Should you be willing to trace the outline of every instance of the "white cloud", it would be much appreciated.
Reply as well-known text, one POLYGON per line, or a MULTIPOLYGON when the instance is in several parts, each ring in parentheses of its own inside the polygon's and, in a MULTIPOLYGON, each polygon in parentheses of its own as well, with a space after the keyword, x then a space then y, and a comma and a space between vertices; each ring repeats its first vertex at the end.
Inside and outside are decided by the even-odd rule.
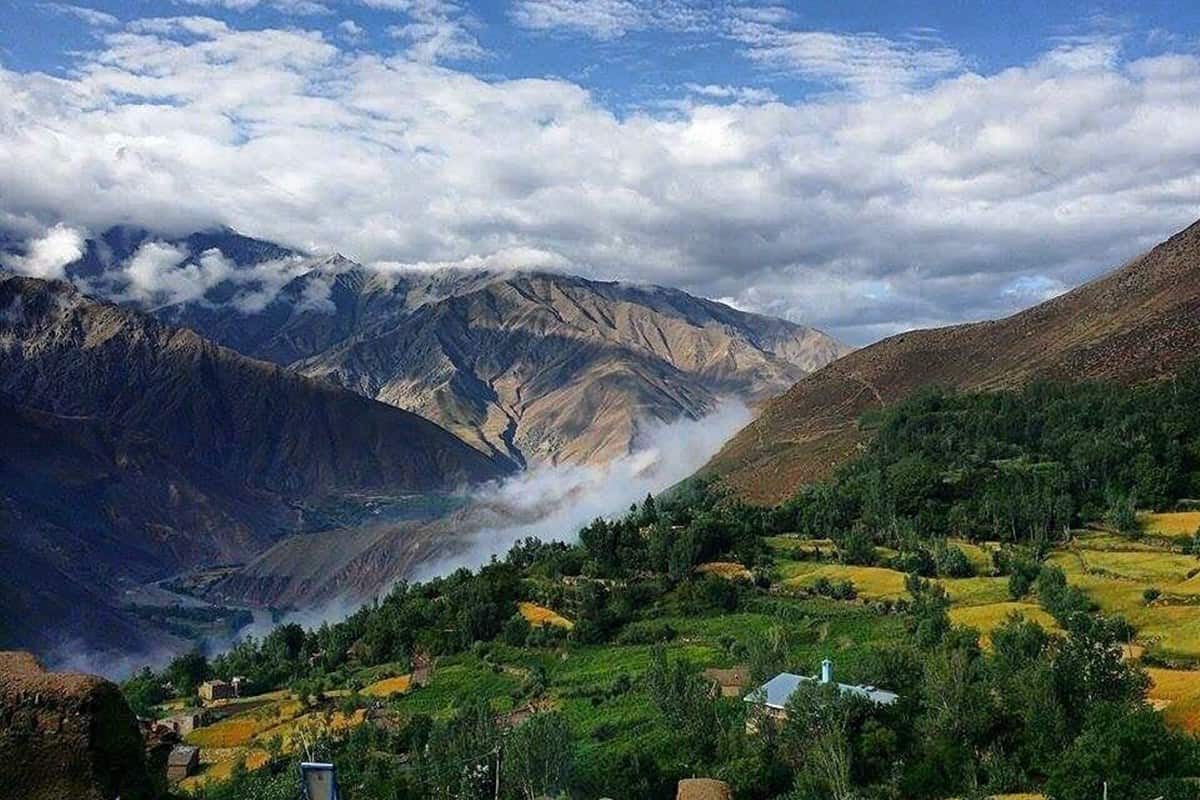
POLYGON ((647 24, 647 14, 635 3, 630 0, 519 0, 514 4, 511 14, 514 23, 526 29, 542 31, 555 31, 562 30, 580 33, 602 40, 620 37, 630 30, 637 29, 647 24))
POLYGON ((487 55, 472 30, 479 24, 459 3, 448 0, 359 0, 370 7, 399 12, 407 16, 405 24, 390 26, 387 30, 391 36, 409 43, 408 56, 414 60, 427 64, 448 60, 477 60, 487 55))
POLYGON ((532 31, 576 34, 603 41, 620 38, 633 31, 648 29, 657 29, 675 31, 696 31, 711 28, 715 17, 714 8, 684 0, 515 0, 509 15, 516 26, 532 31))
POLYGON ((177 3, 199 7, 218 8, 243 12, 263 6, 271 8, 281 13, 303 16, 323 15, 332 13, 331 9, 324 3, 317 0, 173 0, 177 3))
POLYGON ((648 425, 639 437, 633 453, 602 466, 551 466, 535 468, 472 494, 472 499, 482 506, 498 509, 514 522, 467 532, 463 549, 449 558, 421 565, 415 581, 449 573, 459 567, 478 568, 495 555, 503 555, 518 541, 531 536, 546 541, 575 541, 579 530, 597 518, 621 514, 634 503, 639 503, 649 494, 657 494, 685 479, 706 463, 732 435, 752 419, 750 411, 742 404, 731 400, 701 419, 680 419, 673 422, 648 425))
POLYGON ((60 279, 64 277, 64 267, 83 256, 85 245, 85 234, 80 230, 58 223, 46 231, 42 236, 32 239, 28 244, 24 255, 0 255, 0 261, 6 267, 16 272, 35 277, 49 279, 60 279))
POLYGON ((348 40, 352 42, 360 41, 365 35, 365 30, 353 20, 347 19, 340 22, 337 27, 340 33, 348 40))
POLYGON ((761 65, 791 73, 812 81, 830 83, 870 96, 880 96, 926 84, 935 79, 962 72, 966 65, 965 60, 957 51, 930 38, 928 34, 915 35, 905 40, 896 40, 872 33, 851 34, 813 30, 796 30, 754 13, 739 13, 728 20, 728 35, 745 46, 744 55, 761 65))
POLYGON ((113 27, 120 24, 120 20, 111 14, 88 7, 59 2, 43 2, 39 4, 42 8, 61 14, 74 17, 94 27, 113 27))
POLYGON ((485 79, 412 59, 343 50, 320 34, 296 30, 240 31, 210 19, 151 20, 105 38, 104 51, 85 56, 68 79, 0 69, 0 218, 94 230, 129 221, 176 233, 220 223, 308 251, 339 250, 362 261, 434 265, 539 262, 586 274, 665 283, 830 328, 857 343, 902 329, 1007 313, 1023 299, 1009 290, 1036 276, 1069 286, 1123 260, 1200 216, 1200 59, 1188 54, 1113 61, 1046 56, 993 75, 964 74, 869 97, 846 93, 798 103, 727 102, 724 87, 692 89, 693 100, 681 108, 617 117, 569 80, 485 79))
POLYGON ((683 87, 691 93, 706 98, 716 100, 727 100, 740 103, 754 104, 771 102, 775 102, 780 98, 770 89, 755 87, 688 83, 683 87))

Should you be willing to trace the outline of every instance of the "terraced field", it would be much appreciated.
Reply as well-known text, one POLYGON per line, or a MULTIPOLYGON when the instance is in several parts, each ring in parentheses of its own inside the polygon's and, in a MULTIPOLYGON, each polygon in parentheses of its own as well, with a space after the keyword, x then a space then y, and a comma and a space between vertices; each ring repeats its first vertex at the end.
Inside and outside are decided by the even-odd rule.
POLYGON ((237 763, 244 761, 248 769, 257 769, 268 762, 267 744, 278 738, 285 752, 292 752, 300 746, 299 732, 311 740, 319 730, 341 731, 362 723, 365 719, 365 711, 361 709, 348 716, 338 711, 328 712, 309 710, 285 692, 274 692, 267 695, 241 700, 240 704, 254 707, 234 714, 211 725, 192 731, 185 739, 186 743, 201 747, 202 770, 178 784, 181 789, 191 791, 210 781, 226 780, 237 763))
POLYGON ((955 607, 950 610, 951 621, 956 625, 974 628, 980 632, 986 645, 992 632, 1010 617, 1015 615, 1020 616, 1037 623, 1047 630, 1060 631, 1059 626, 1051 615, 1035 603, 1008 601, 969 606, 955 607))
POLYGON ((245 746, 261 735, 280 725, 290 721, 302 712, 303 707, 296 699, 272 700, 261 707, 235 714, 211 725, 191 731, 186 738, 187 743, 203 748, 235 748, 245 746))
POLYGON ((1188 512, 1150 513, 1139 515, 1139 520, 1145 532, 1162 536, 1177 537, 1191 536, 1200 531, 1200 511, 1186 511, 1188 512))
POLYGON ((1170 722, 1192 732, 1200 732, 1200 670, 1171 670, 1151 668, 1147 670, 1153 683, 1149 693, 1150 700, 1162 710, 1170 722))
POLYGON ((1138 641, 1152 654, 1170 661, 1200 661, 1200 558, 1172 551, 1167 544, 1149 538, 1133 541, 1107 535, 1088 534, 1077 537, 1071 547, 1052 554, 1049 561, 1063 568, 1070 583, 1080 587, 1105 613, 1122 615, 1136 628, 1138 641), (1158 599, 1149 602, 1144 594, 1148 588, 1159 591, 1158 599))
POLYGON ((371 684, 367 686, 362 690, 362 694, 375 697, 387 697, 396 694, 400 694, 408 691, 411 685, 411 675, 402 675, 396 677, 384 679, 371 684))
POLYGON ((569 630, 574 627, 574 623, 551 609, 529 602, 520 602, 517 609, 530 625, 534 626, 549 625, 569 630))
POLYGON ((725 562, 715 561, 698 565, 695 570, 698 574, 710 574, 731 580, 743 579, 748 580, 752 578, 751 572, 742 564, 735 562, 725 562))
POLYGON ((906 596, 904 574, 887 568, 822 563, 818 562, 792 562, 781 568, 784 576, 783 586, 790 588, 811 588, 821 577, 833 582, 848 580, 853 584, 859 596, 865 599, 897 599, 906 596))

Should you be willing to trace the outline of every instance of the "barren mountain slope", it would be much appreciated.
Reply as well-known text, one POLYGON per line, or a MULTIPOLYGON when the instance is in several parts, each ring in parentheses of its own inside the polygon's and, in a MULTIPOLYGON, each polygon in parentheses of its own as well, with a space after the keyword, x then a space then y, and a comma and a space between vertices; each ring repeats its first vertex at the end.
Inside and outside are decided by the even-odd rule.
POLYGON ((49 653, 72 641, 76 647, 145 651, 165 642, 148 638, 146 628, 118 608, 124 589, 199 564, 246 560, 270 545, 278 535, 299 525, 301 515, 280 497, 230 481, 218 471, 181 458, 143 434, 119 429, 92 419, 57 416, 0 401, 0 556, 5 564, 21 565, 0 582, 0 647, 18 645, 49 653))
POLYGON ((1200 223, 1196 223, 1113 273, 1024 312, 1002 320, 905 333, 850 354, 807 377, 765 407, 757 419, 732 439, 700 473, 721 479, 745 499, 763 503, 779 502, 803 483, 822 478, 852 455, 863 436, 855 424, 862 412, 898 401, 919 387, 932 384, 974 390, 1013 388, 1040 377, 1068 380, 1101 379, 1128 382, 1166 378, 1200 358, 1200 223))
POLYGON ((674 290, 595 281, 548 273, 490 273, 463 271, 378 273, 333 257, 285 286, 278 299, 256 314, 246 315, 227 308, 190 305, 159 309, 160 316, 194 328, 248 354, 269 359, 434 420, 483 451, 520 463, 599 462, 627 453, 647 424, 704 415, 726 395, 756 403, 791 385, 797 378, 849 350, 822 333, 796 324, 742 312, 674 290))

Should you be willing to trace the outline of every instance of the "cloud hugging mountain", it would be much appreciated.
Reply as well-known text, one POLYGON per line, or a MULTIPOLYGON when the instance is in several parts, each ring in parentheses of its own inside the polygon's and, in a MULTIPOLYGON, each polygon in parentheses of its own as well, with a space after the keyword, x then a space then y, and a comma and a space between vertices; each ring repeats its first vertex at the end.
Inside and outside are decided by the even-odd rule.
POLYGON ((88 242, 62 273, 94 292, 144 308, 165 322, 194 330, 245 355, 265 360, 431 419, 492 458, 514 465, 606 462, 633 450, 645 425, 705 416, 726 396, 755 404, 790 387, 797 379, 850 350, 832 338, 806 326, 748 313, 669 288, 590 280, 541 270, 471 269, 408 270, 367 268, 339 255, 314 257, 222 229, 167 240, 139 229, 115 228, 88 242))

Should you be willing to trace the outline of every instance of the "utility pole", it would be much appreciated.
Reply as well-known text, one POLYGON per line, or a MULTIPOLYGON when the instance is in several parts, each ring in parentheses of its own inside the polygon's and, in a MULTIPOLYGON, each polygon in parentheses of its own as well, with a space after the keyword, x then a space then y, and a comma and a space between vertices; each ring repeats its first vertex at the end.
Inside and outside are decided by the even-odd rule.
POLYGON ((500 796, 500 780, 501 758, 501 749, 499 745, 497 745, 495 751, 495 770, 494 793, 495 800, 499 800, 500 796))

